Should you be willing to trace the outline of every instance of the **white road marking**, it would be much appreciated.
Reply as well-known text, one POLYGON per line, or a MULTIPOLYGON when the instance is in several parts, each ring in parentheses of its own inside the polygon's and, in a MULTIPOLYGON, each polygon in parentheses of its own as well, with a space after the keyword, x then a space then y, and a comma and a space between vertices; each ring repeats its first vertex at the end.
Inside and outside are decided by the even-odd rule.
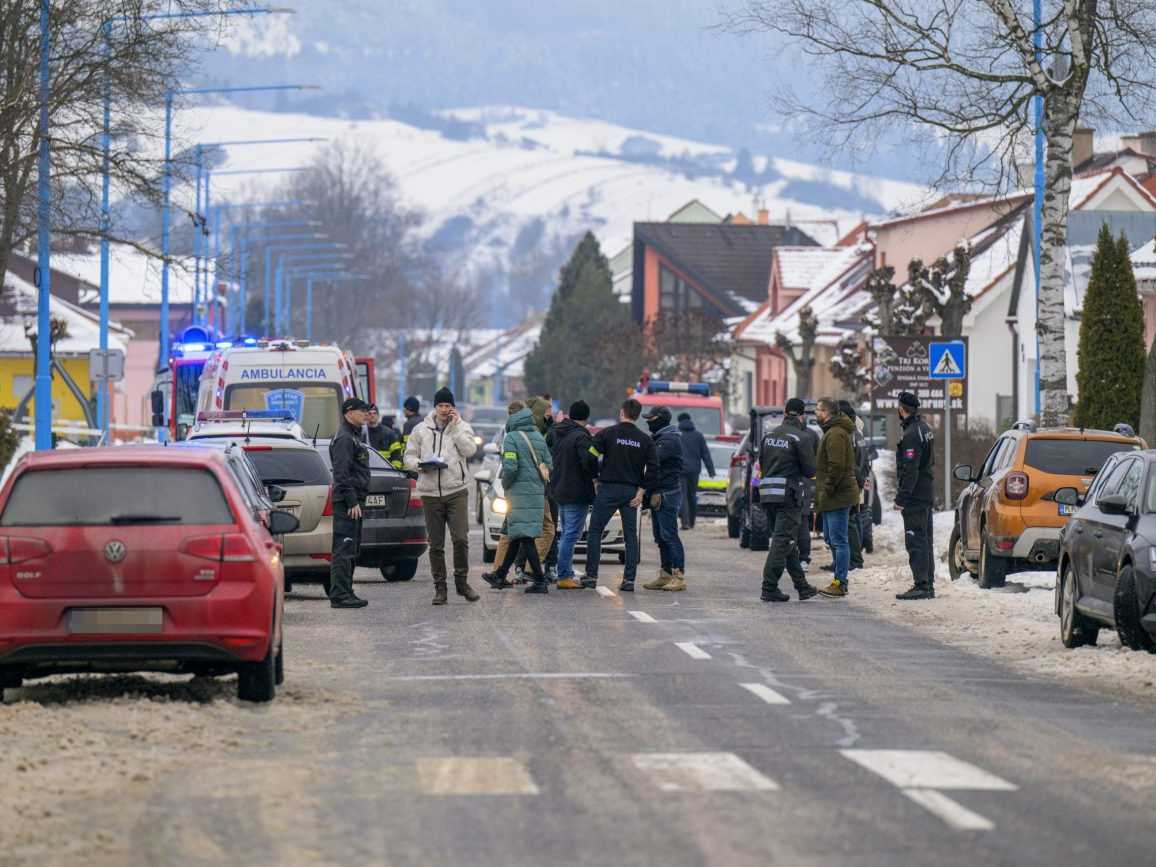
POLYGON ((417 774, 419 787, 424 794, 440 796, 469 795, 536 795, 539 791, 522 762, 509 757, 427 758, 417 760, 417 774))
POLYGON ((608 587, 600 585, 596 585, 596 592, 601 596, 605 598, 612 598, 617 595, 608 587))
POLYGON ((943 752, 922 750, 876 750, 844 749, 843 755, 901 788, 920 788, 949 790, 1015 791, 1017 786, 979 768, 943 752))
POLYGON ((786 705, 790 704, 789 699, 770 687, 760 683, 741 683, 738 685, 747 690, 767 703, 773 705, 786 705))
POLYGON ((627 612, 636 620, 643 623, 655 623, 658 621, 647 613, 642 611, 631 610, 627 612))
POLYGON ((387 676, 381 679, 391 681, 421 682, 426 681, 450 681, 526 679, 534 680, 573 679, 612 679, 633 677, 634 675, 625 673, 589 672, 527 672, 523 673, 506 673, 443 675, 409 675, 387 676))
POLYGON ((677 642, 676 646, 693 659, 704 660, 708 660, 712 658, 710 654, 700 648, 694 642, 677 642))
POLYGON ((732 753, 650 753, 633 755, 632 760, 635 766, 648 774, 661 791, 669 792, 690 791, 775 791, 779 789, 776 783, 732 753))
POLYGON ((944 821, 947 825, 960 830, 991 830, 995 828, 995 824, 983 816, 968 809, 941 792, 931 789, 910 788, 902 790, 904 795, 944 821))

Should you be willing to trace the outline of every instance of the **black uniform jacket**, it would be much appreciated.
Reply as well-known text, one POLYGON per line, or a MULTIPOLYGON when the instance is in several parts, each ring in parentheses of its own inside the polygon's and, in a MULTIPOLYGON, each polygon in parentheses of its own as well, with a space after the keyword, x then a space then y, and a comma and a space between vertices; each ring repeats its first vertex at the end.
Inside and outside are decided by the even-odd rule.
POLYGON ((360 428, 355 428, 343 420, 337 433, 330 442, 329 449, 332 466, 333 484, 333 493, 332 497, 334 504, 340 503, 348 510, 364 502, 369 490, 371 476, 370 472, 368 448, 362 440, 362 432, 360 428))
POLYGON ((815 438, 803 423, 788 417, 777 427, 765 434, 759 448, 760 479, 767 484, 760 484, 760 501, 774 502, 777 498, 769 492, 784 488, 792 494, 794 504, 801 505, 803 501, 803 480, 814 478, 816 470, 815 455, 813 443, 815 438), (769 482, 773 479, 782 479, 786 484, 769 482))
POLYGON ((900 507, 919 506, 930 506, 933 502, 934 433, 919 415, 911 415, 902 421, 903 432, 896 451, 897 491, 895 501, 900 507))

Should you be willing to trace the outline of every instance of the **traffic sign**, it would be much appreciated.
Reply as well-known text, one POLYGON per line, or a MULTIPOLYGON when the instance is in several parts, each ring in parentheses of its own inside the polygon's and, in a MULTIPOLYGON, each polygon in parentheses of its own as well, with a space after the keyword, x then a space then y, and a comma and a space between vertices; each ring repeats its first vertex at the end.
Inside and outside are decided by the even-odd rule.
POLYGON ((929 362, 928 375, 931 380, 955 380, 966 379, 966 345, 961 341, 951 341, 949 342, 931 342, 928 347, 929 353, 929 362))
MULTIPOLYGON (((871 395, 875 408, 882 411, 895 410, 898 405, 898 395, 905 391, 915 394, 920 402, 920 413, 943 413, 946 399, 943 379, 933 380, 930 374, 932 369, 930 346, 934 343, 944 343, 943 338, 928 336, 874 337, 872 341, 872 362, 871 395)), ((946 381, 956 387, 949 392, 952 412, 966 415, 968 410, 968 391, 966 378, 946 381)), ((958 340, 966 347, 967 337, 958 340)))
POLYGON ((114 348, 106 350, 94 349, 89 352, 89 368, 90 380, 94 382, 113 381, 121 381, 124 377, 124 354, 122 350, 114 348))

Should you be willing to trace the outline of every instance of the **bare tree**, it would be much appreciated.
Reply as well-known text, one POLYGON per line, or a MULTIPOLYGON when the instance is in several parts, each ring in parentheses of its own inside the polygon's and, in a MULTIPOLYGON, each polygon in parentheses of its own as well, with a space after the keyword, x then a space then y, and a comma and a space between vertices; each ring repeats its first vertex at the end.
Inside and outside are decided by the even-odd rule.
POLYGON ((819 105, 786 95, 782 108, 813 120, 830 146, 839 150, 877 141, 900 126, 914 129, 944 152, 937 185, 985 180, 1003 189, 1015 181, 1010 170, 1032 131, 1029 113, 1033 97, 1042 97, 1046 148, 1038 322, 1042 423, 1058 425, 1068 413, 1064 304, 1066 239, 1072 172, 1072 140, 1077 122, 1134 120, 1152 112, 1156 63, 1156 5, 1149 0, 1068 0, 1055 4, 1038 31, 1042 50, 1037 54, 1029 0, 980 0, 944 3, 937 0, 743 0, 726 22, 738 32, 776 32, 794 40, 803 53, 816 60, 825 78, 819 105))
MULTIPOLYGON (((158 201, 160 164, 146 144, 157 136, 154 110, 181 75, 194 68, 194 49, 204 49, 204 41, 191 38, 222 27, 223 18, 145 19, 150 13, 214 12, 238 5, 241 0, 53 0, 50 19, 51 69, 50 123, 53 195, 52 230, 55 237, 100 235, 101 133, 106 86, 114 109, 115 137, 109 165, 113 187, 120 194, 158 201)), ((36 204, 31 191, 36 178, 39 131, 38 66, 41 52, 39 0, 0 0, 0 217, 0 276, 6 272, 10 250, 29 241, 36 232, 36 204)))
POLYGON ((650 364, 654 378, 719 383, 724 390, 732 349, 727 333, 718 318, 692 312, 684 313, 664 313, 654 318, 650 325, 649 335, 652 358, 650 364))
POLYGON ((867 366, 863 348, 856 337, 848 336, 842 340, 836 349, 829 366, 831 374, 841 383, 852 401, 857 402, 866 396, 867 386, 870 380, 870 371, 867 366))
POLYGON ((775 346, 791 362, 796 378, 796 395, 805 399, 812 396, 813 370, 815 365, 814 350, 818 327, 818 320, 810 306, 804 306, 798 311, 800 344, 796 347, 788 337, 780 332, 775 334, 775 346))
POLYGON ((966 294, 966 286, 970 271, 971 257, 970 246, 964 241, 955 246, 950 258, 943 256, 939 258, 929 267, 924 267, 921 261, 917 259, 912 261, 909 276, 909 284, 927 312, 940 318, 940 335, 947 337, 958 337, 962 335, 963 319, 972 307, 972 299, 966 294))

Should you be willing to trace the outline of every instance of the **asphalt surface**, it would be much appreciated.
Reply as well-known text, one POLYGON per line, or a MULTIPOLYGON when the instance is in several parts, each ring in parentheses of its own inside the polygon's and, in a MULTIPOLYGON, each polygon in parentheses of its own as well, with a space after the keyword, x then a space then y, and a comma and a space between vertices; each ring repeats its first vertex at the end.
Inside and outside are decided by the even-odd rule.
MULTIPOLYGON (((372 603, 361 611, 332 611, 317 587, 299 586, 286 605, 287 682, 323 686, 341 701, 322 725, 291 733, 263 727, 264 711, 249 713, 228 750, 206 752, 196 763, 131 791, 132 805, 112 800, 75 807, 79 820, 115 822, 131 814, 132 863, 371 864, 919 865, 1152 864, 1156 850, 1156 730, 1149 709, 1026 677, 878 619, 847 601, 817 600, 768 607, 756 599, 763 555, 742 551, 716 527, 701 526, 688 535, 689 592, 616 594, 555 590, 545 597, 485 589, 475 605, 453 595, 447 608, 431 607, 432 587, 426 564, 412 583, 387 585, 363 569, 357 591, 372 603)), ((654 574, 653 546, 647 543, 640 580, 654 574)), ((619 566, 607 561, 600 577, 613 590, 619 566)), ((480 538, 474 531, 472 576, 480 575, 480 538)))

